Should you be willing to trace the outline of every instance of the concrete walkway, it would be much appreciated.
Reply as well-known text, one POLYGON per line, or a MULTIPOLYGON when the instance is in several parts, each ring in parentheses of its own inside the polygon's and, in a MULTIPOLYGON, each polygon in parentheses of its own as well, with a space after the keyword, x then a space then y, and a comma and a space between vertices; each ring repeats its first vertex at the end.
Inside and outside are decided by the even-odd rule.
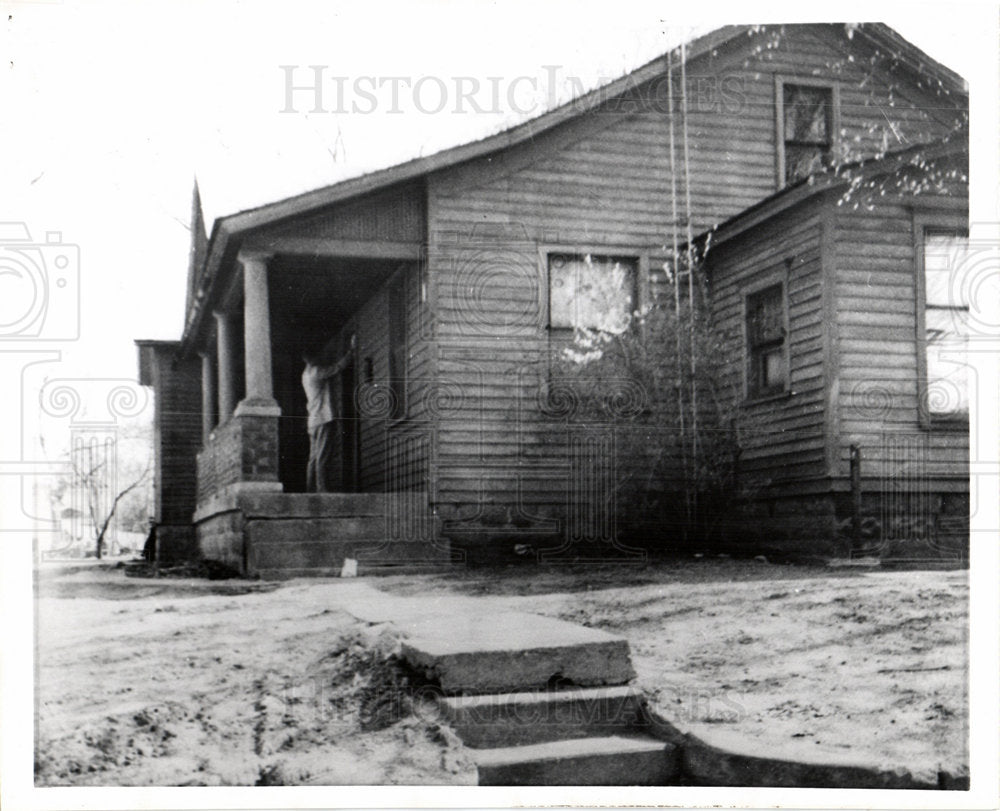
POLYGON ((481 785, 667 785, 673 783, 724 786, 919 789, 968 789, 968 775, 915 774, 906 770, 884 771, 866 764, 826 762, 811 752, 769 752, 725 733, 696 736, 651 713, 639 690, 628 684, 635 676, 626 639, 572 623, 511 610, 511 601, 502 596, 443 595, 403 597, 382 592, 365 580, 340 580, 322 595, 324 607, 341 609, 367 623, 391 623, 402 637, 402 656, 441 688, 440 710, 475 757, 481 785))
POLYGON ((635 676, 627 640, 617 635, 552 618, 501 609, 495 600, 472 597, 403 598, 379 592, 362 580, 337 585, 345 610, 365 622, 390 622, 402 635, 401 657, 440 689, 439 708, 473 755, 480 785, 667 785, 678 776, 678 747, 652 734, 642 697, 627 685, 635 676))

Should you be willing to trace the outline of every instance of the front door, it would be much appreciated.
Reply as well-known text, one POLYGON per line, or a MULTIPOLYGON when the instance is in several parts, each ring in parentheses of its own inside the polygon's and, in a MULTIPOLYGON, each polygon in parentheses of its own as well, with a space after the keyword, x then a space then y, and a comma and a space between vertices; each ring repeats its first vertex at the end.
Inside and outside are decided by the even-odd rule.
POLYGON ((355 396, 357 379, 355 361, 352 359, 341 373, 341 403, 342 427, 341 436, 342 446, 341 450, 342 472, 341 476, 343 491, 348 492, 356 492, 360 489, 359 472, 359 456, 360 434, 358 413, 355 396))

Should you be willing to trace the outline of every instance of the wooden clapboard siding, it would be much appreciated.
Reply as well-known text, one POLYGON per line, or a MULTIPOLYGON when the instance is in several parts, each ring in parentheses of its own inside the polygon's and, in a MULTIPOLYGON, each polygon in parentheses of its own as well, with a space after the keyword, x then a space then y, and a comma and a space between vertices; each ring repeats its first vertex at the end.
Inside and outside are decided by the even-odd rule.
MULTIPOLYGON (((546 326, 546 273, 540 248, 631 254, 646 258, 651 287, 668 290, 658 266, 673 237, 666 83, 657 82, 655 102, 625 115, 620 104, 590 112, 502 153, 428 176, 428 264, 433 300, 436 367, 441 378, 452 376, 470 393, 469 401, 441 423, 438 436, 439 500, 457 505, 478 497, 482 477, 503 466, 568 462, 568 425, 545 418, 538 409, 538 390, 547 379, 551 342, 546 326)), ((950 131, 962 112, 918 87, 902 87, 883 60, 869 70, 867 59, 848 60, 850 49, 865 49, 822 26, 786 26, 777 47, 757 49, 771 34, 728 45, 690 64, 687 85, 691 231, 698 233, 760 201, 777 190, 775 76, 825 78, 838 84, 840 104, 839 154, 845 159, 885 149, 881 123, 892 121, 888 131, 908 142, 930 141, 950 131), (705 97, 705 87, 729 88, 729 97, 705 97)), ((743 329, 742 289, 788 258, 791 396, 749 407, 749 415, 767 425, 762 434, 749 438, 741 461, 746 471, 769 481, 826 475, 829 454, 826 361, 830 346, 823 315, 827 302, 822 275, 820 217, 815 207, 761 228, 728 253, 723 248, 713 261, 713 315, 736 336, 743 329)), ((533 501, 558 503, 565 498, 566 473, 555 472, 532 492, 533 501)), ((517 477, 499 478, 487 498, 507 503, 528 497, 512 493, 517 477)), ((907 317, 896 302, 888 307, 879 329, 890 329, 907 317)), ((742 392, 741 360, 727 371, 726 384, 742 392)), ((684 166, 681 121, 675 116, 676 166, 684 166)), ((685 212, 685 177, 677 177, 679 215, 685 212)), ((632 90, 632 98, 650 99, 654 84, 632 90)), ((682 242, 687 229, 676 224, 682 242)), ((743 357, 734 344, 732 357, 743 357)))
POLYGON ((421 269, 418 264, 405 263, 396 271, 343 327, 340 333, 340 343, 346 346, 352 334, 357 335, 355 352, 357 385, 355 397, 359 412, 359 483, 361 491, 372 492, 388 489, 427 489, 432 450, 430 427, 425 425, 429 398, 434 388, 434 378, 429 362, 426 303, 422 300, 420 279, 421 269), (388 406, 391 400, 389 349, 389 288, 397 282, 403 284, 406 344, 405 380, 407 409, 405 415, 395 417, 388 406), (371 364, 372 381, 365 380, 369 359, 371 364))
POLYGON ((709 251, 706 267, 711 289, 711 308, 713 324, 725 341, 723 377, 726 391, 736 392, 741 402, 740 417, 745 426, 742 440, 740 469, 743 477, 766 484, 794 478, 816 477, 825 474, 825 344, 823 318, 821 239, 822 226, 818 203, 813 203, 770 220, 762 226, 709 251), (789 394, 755 403, 744 401, 745 351, 744 326, 746 293, 778 281, 785 283, 788 317, 789 394))
POLYGON ((201 390, 200 365, 197 359, 179 360, 174 346, 153 348, 152 381, 157 398, 154 421, 154 490, 155 496, 154 517, 158 524, 173 525, 189 524, 196 505, 196 456, 201 447, 201 390))
POLYGON ((910 469, 909 474, 927 476, 929 488, 936 486, 934 479, 965 479, 968 475, 968 434, 964 430, 921 427, 917 354, 922 350, 916 331, 918 299, 913 206, 921 204, 919 196, 908 203, 876 204, 874 209, 843 207, 836 210, 836 261, 837 321, 840 349, 839 435, 836 450, 837 474, 847 475, 851 444, 861 447, 864 475, 875 477, 886 474, 885 441, 907 436, 920 445, 926 455, 920 471, 910 469))

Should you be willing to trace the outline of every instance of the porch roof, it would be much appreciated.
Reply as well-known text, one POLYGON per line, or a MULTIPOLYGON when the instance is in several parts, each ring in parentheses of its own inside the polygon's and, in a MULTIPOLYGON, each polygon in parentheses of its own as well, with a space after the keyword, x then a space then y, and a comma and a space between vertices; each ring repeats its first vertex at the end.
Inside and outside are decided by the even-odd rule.
POLYGON ((864 159, 840 166, 833 171, 818 172, 792 184, 695 237, 691 243, 701 248, 708 244, 719 245, 791 208, 832 190, 841 190, 854 183, 892 174, 908 167, 919 168, 920 162, 968 156, 968 131, 964 129, 949 137, 929 144, 919 144, 889 153, 877 159, 864 159))

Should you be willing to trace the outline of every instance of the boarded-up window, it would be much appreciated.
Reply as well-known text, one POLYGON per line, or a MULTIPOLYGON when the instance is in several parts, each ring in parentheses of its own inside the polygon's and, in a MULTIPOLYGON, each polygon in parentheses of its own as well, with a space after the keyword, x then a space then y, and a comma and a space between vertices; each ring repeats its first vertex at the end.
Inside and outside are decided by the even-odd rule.
POLYGON ((628 327, 634 309, 638 260, 633 257, 622 257, 591 255, 551 254, 549 258, 549 304, 550 326, 554 328, 588 328, 619 334, 628 327))
POLYGON ((784 167, 784 183, 790 183, 819 171, 829 164, 832 152, 833 108, 833 94, 831 88, 785 83, 782 87, 783 99, 784 167))
POLYGON ((963 272, 968 266, 963 260, 967 240, 966 233, 959 229, 928 229, 924 234, 924 274, 926 342, 925 347, 927 378, 925 406, 930 419, 968 418, 969 409, 967 353, 969 333, 969 284, 963 272))
POLYGON ((406 319, 405 276, 401 273, 390 284, 388 294, 388 309, 389 323, 388 327, 389 349, 388 365, 390 390, 393 395, 393 408, 391 416, 395 420, 405 416, 407 411, 406 396, 406 319))
POLYGON ((746 300, 746 325, 748 369, 748 397, 753 398, 781 393, 787 389, 788 379, 784 297, 784 286, 779 283, 748 296, 746 300))

